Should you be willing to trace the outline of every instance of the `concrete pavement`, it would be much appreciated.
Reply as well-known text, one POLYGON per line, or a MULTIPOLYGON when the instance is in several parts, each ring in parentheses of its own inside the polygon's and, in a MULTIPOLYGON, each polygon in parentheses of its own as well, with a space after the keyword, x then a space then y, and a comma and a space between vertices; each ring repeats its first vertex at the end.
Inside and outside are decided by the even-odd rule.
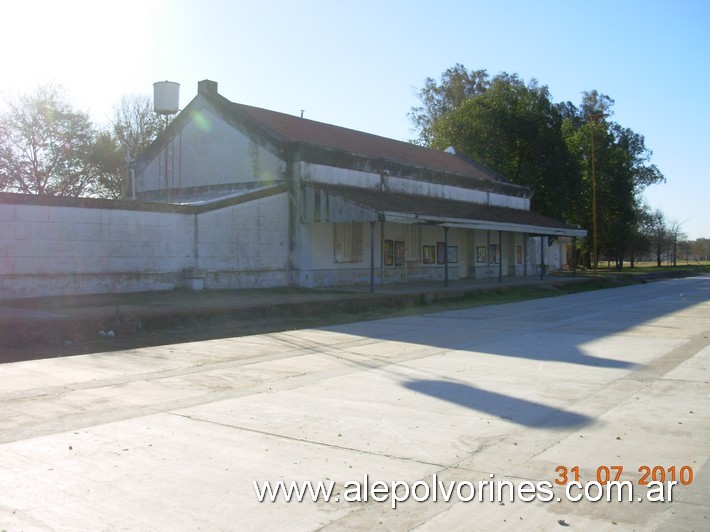
POLYGON ((710 278, 694 277, 531 301, 329 327, 1 365, 0 373, 0 530, 316 530, 373 529, 392 530, 553 529, 560 527, 607 530, 705 530, 709 527, 710 451, 710 278), (557 467, 578 468, 581 481, 595 480, 604 467, 623 466, 622 478, 637 486, 645 467, 661 466, 668 476, 686 466, 694 471, 691 484, 674 486, 673 502, 566 502, 561 486, 554 490, 559 502, 406 501, 391 509, 391 502, 344 502, 345 486, 350 481, 432 481, 432 474, 446 484, 508 479, 512 483, 554 481, 557 467), (258 502, 252 481, 335 481, 339 502, 258 502))
POLYGON ((373 294, 369 292, 369 286, 352 286, 321 289, 285 288, 193 291, 181 290, 56 296, 0 301, 0 363, 38 358, 86 353, 109 349, 125 349, 168 342, 209 339, 211 331, 219 334, 220 324, 210 323, 214 319, 232 319, 231 334, 237 335, 240 329, 253 333, 279 327, 279 317, 312 317, 400 307, 412 303, 468 297, 484 291, 528 286, 543 287, 553 290, 561 284, 594 281, 591 277, 557 274, 546 276, 543 281, 536 277, 468 280, 451 281, 447 288, 441 282, 429 282, 377 285, 373 294), (112 331, 111 341, 102 346, 99 331, 112 331), (164 335, 165 331, 179 332, 179 340, 172 334, 164 335))

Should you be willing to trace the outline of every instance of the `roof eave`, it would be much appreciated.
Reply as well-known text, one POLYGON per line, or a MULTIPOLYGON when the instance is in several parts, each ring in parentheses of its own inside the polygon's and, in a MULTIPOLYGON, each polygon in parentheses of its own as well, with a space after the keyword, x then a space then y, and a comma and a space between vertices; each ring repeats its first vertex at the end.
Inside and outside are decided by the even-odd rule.
POLYGON ((464 219, 440 216, 427 215, 415 213, 406 213, 386 211, 381 213, 383 220, 395 223, 416 224, 434 224, 448 227, 457 228, 525 233, 533 235, 559 236, 582 237, 587 236, 587 231, 583 229, 570 227, 547 227, 535 225, 470 219, 464 219))

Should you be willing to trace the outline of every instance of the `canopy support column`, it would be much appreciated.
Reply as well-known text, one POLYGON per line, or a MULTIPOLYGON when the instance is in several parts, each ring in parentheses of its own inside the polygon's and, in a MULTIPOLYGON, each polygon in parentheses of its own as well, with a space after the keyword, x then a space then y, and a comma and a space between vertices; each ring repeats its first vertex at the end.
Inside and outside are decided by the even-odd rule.
POLYGON ((370 293, 374 293, 374 284, 375 254, 375 221, 371 221, 370 224, 370 287, 369 289, 370 293))
POLYGON ((448 251, 448 233, 449 227, 444 226, 444 267, 445 273, 444 286, 447 287, 449 286, 449 274, 448 251))
POLYGON ((576 277, 577 265, 577 248, 576 244, 577 236, 573 237, 573 267, 573 277, 576 277))
POLYGON ((498 233, 499 239, 498 239, 499 261, 499 276, 498 274, 499 279, 499 283, 502 283, 502 261, 503 257, 502 242, 502 231, 499 230, 498 233))

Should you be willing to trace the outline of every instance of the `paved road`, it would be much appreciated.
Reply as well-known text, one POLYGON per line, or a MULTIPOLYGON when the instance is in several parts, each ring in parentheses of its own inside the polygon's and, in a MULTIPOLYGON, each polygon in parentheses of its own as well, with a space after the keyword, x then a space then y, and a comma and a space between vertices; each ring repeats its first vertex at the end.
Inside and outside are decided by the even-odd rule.
MULTIPOLYGON (((568 525, 577 529, 619 530, 642 529, 707 530, 710 525, 710 466, 710 278, 696 277, 511 304, 306 330, 0 365, 0 530, 302 530, 383 529, 392 530, 553 529, 568 525), (556 480, 558 465, 579 472, 580 481, 595 480, 604 467, 623 466, 621 480, 630 480, 639 494, 647 492, 637 484, 646 467, 662 466, 670 475, 693 469, 693 483, 673 487, 671 503, 633 502, 567 502, 560 486, 551 502, 479 502, 410 500, 391 510, 392 502, 345 502, 354 481, 432 481, 434 473, 445 488, 452 484, 465 499, 479 481, 509 481, 517 489, 526 481, 537 483, 556 480), (335 481, 339 502, 258 502, 252 481, 335 481)), ((417 495, 422 499, 426 488, 420 482, 417 495)))

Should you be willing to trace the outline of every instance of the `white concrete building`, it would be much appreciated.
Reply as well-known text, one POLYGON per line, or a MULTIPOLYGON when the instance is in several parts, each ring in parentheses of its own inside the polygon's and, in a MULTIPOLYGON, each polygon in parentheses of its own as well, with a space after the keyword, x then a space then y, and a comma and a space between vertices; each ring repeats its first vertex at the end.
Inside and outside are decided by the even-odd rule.
POLYGON ((585 230, 530 212, 531 191, 456 153, 439 151, 276 112, 233 103, 218 94, 216 82, 200 81, 197 95, 139 160, 126 199, 117 201, 0 193, 0 300, 41 295, 170 289, 175 287, 226 288, 288 286, 315 287, 359 283, 374 286, 381 283, 533 275, 566 267, 566 241, 586 234, 585 230))
MULTIPOLYGON (((283 271, 277 277, 293 285, 310 287, 358 283, 405 282, 409 280, 475 278, 540 274, 542 248, 547 269, 565 268, 565 237, 585 236, 586 231, 529 211, 532 190, 513 184, 489 169, 451 150, 444 152, 281 113, 234 103, 219 95, 217 83, 207 80, 198 84, 198 94, 175 119, 162 137, 143 155, 137 166, 132 193, 141 200, 203 205, 259 192, 263 195, 253 200, 257 213, 251 220, 223 217, 211 228, 216 235, 241 234, 253 236, 251 241, 220 248, 220 268, 214 271, 200 257, 194 267, 204 270, 206 286, 223 286, 227 278, 237 279, 245 258, 270 255, 283 271), (260 238, 267 220, 278 220, 269 223, 270 241, 260 238)), ((273 284, 273 270, 252 271, 259 284, 273 284)))

